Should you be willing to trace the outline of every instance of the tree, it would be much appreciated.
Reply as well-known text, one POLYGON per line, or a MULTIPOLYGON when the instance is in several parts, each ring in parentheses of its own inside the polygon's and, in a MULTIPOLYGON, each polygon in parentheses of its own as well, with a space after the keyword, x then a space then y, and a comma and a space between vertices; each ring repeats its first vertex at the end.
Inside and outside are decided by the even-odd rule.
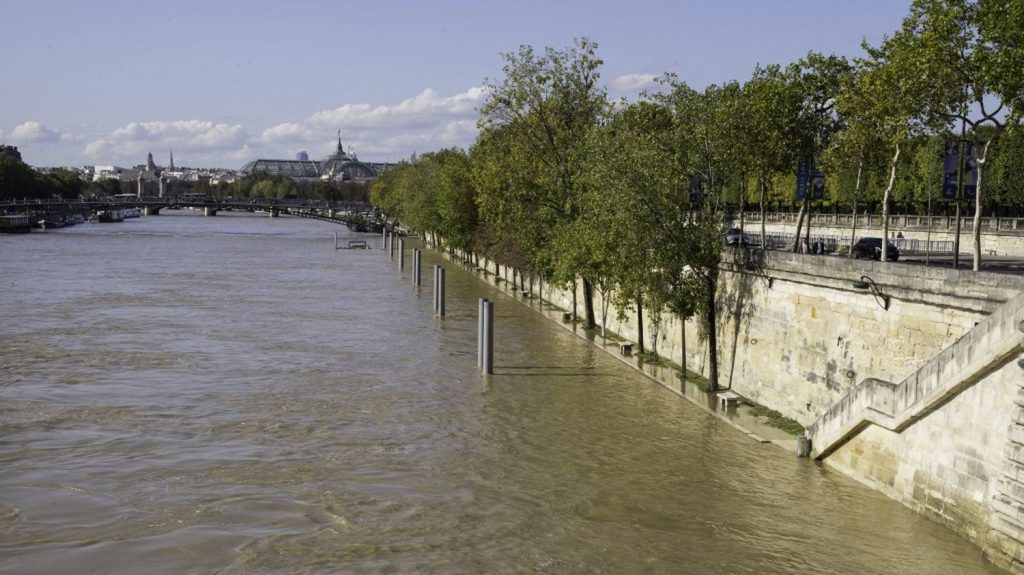
POLYGON ((39 186, 39 180, 35 171, 19 158, 6 154, 0 154, 0 198, 7 200, 30 197, 36 197, 39 186))
POLYGON ((564 285, 573 284, 578 276, 583 278, 587 329, 595 326, 591 286, 592 274, 581 266, 557 257, 557 252, 564 247, 553 243, 553 237, 566 235, 560 228, 571 228, 581 216, 584 175, 592 134, 607 113, 607 103, 604 90, 598 86, 600 61, 596 54, 597 44, 584 38, 577 40, 572 48, 561 50, 548 48, 539 56, 530 46, 522 46, 517 53, 505 54, 504 79, 499 82, 488 82, 489 94, 482 107, 479 123, 481 138, 491 150, 501 149, 501 154, 481 154, 492 164, 476 171, 475 183, 480 193, 479 205, 482 214, 506 234, 517 234, 533 269, 564 285))
POLYGON ((463 250, 473 249, 478 217, 478 212, 475 200, 476 193, 471 181, 469 157, 465 151, 455 148, 440 151, 431 159, 436 165, 432 186, 435 195, 437 218, 437 231, 450 242, 453 247, 463 250))
POLYGON ((982 138, 981 151, 977 158, 977 175, 973 229, 973 270, 981 270, 981 219, 986 197, 984 193, 984 176, 992 145, 1000 139, 1006 127, 1004 112, 1019 113, 1022 89, 1019 66, 1024 60, 1022 56, 1021 2, 1006 2, 959 0, 915 0, 899 31, 883 47, 893 60, 899 60, 900 81, 924 85, 919 115, 922 121, 930 125, 947 127, 956 121, 961 123, 961 134, 969 130, 982 138), (989 125, 992 131, 980 130, 989 125))
POLYGON ((752 174, 756 182, 761 220, 760 232, 762 249, 766 249, 765 217, 768 188, 775 174, 789 172, 795 163, 798 119, 801 108, 801 96, 792 77, 785 74, 779 66, 775 65, 764 68, 757 67, 751 79, 743 85, 738 141, 739 145, 739 161, 744 167, 744 171, 752 174))
MULTIPOLYGON (((843 58, 832 55, 826 56, 812 51, 788 70, 801 97, 795 146, 799 159, 810 162, 813 167, 822 165, 824 152, 832 145, 837 135, 844 126, 844 121, 836 106, 837 98, 844 81, 852 72, 851 65, 843 58)), ((809 217, 810 196, 809 192, 801 204, 793 250, 797 250, 805 212, 809 217)), ((808 219, 807 237, 809 241, 810 225, 808 219)))

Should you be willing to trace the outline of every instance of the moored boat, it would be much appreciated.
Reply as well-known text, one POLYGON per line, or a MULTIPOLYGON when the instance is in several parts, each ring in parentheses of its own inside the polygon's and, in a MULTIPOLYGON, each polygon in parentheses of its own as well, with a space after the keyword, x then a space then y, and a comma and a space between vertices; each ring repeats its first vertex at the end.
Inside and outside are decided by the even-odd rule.
POLYGON ((0 218, 0 233, 27 233, 31 231, 33 220, 32 216, 24 215, 2 215, 0 218))
POLYGON ((122 222, 124 218, 122 211, 114 209, 116 210, 103 210, 97 211, 92 220, 93 221, 101 223, 105 223, 122 222))

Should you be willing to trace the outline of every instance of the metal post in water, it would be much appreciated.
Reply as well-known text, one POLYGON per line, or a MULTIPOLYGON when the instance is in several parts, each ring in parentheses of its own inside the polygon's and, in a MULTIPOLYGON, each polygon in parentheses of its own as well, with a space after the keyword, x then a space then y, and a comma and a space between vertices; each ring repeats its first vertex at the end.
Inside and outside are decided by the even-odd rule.
POLYGON ((494 309, 494 302, 488 301, 483 302, 483 338, 482 355, 482 374, 489 375, 493 374, 493 331, 494 309))
POLYGON ((478 369, 482 369, 483 365, 485 324, 484 321, 484 310, 485 306, 488 301, 486 298, 479 298, 478 305, 478 328, 477 365, 478 369))
POLYGON ((445 316, 445 279, 446 275, 445 268, 441 266, 438 266, 439 281, 438 310, 438 316, 442 318, 445 316))
POLYGON ((399 254, 399 269, 402 270, 404 269, 404 261, 405 263, 404 255, 405 251, 404 250, 404 238, 399 238, 399 244, 398 248, 399 254))
POLYGON ((394 242, 394 233, 389 233, 389 239, 388 243, 389 249, 389 256, 393 258, 395 249, 394 242))
POLYGON ((419 287, 421 284, 421 254, 420 250, 414 248, 413 253, 413 269, 412 273, 413 277, 413 282, 416 287, 419 287))
POLYGON ((433 312, 435 316, 438 314, 439 306, 438 307, 439 295, 439 271, 440 266, 434 264, 433 269, 433 312))
POLYGON ((338 247, 338 232, 334 232, 334 247, 337 251, 338 247))
POLYGON ((386 225, 382 227, 382 249, 387 249, 387 230, 386 225))

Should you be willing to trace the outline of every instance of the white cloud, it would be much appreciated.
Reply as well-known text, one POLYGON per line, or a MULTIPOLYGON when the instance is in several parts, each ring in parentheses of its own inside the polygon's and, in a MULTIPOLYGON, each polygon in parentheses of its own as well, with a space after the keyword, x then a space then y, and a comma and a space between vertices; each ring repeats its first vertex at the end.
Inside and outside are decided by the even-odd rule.
POLYGON ((626 74, 616 77, 610 84, 611 89, 617 92, 638 92, 647 88, 655 86, 658 75, 652 74, 626 74))
POLYGON ((250 138, 244 126, 196 120, 173 121, 131 122, 125 126, 115 129, 109 135, 89 141, 82 151, 85 156, 102 161, 138 164, 144 161, 147 153, 155 151, 158 156, 172 149, 178 152, 179 159, 192 157, 200 160, 218 162, 216 158, 233 154, 244 148, 250 138))
POLYGON ((47 127, 35 121, 27 121, 15 127, 10 135, 11 140, 17 144, 48 143, 53 143, 61 140, 62 134, 58 131, 47 127))
POLYGON ((453 146, 469 147, 476 138, 477 109, 487 95, 486 88, 477 86, 458 94, 442 96, 429 87, 415 96, 390 105, 364 103, 343 105, 336 108, 315 112, 302 121, 281 123, 263 131, 259 140, 285 157, 284 150, 309 149, 311 157, 332 152, 336 145, 333 136, 340 128, 343 144, 348 151, 354 150, 366 159, 395 160, 406 157, 414 151, 428 151, 453 146))
POLYGON ((477 111, 487 94, 485 87, 473 87, 461 93, 444 96, 429 88, 414 96, 393 104, 345 104, 335 108, 313 112, 303 120, 282 122, 262 130, 258 135, 250 135, 243 125, 193 120, 132 122, 85 143, 82 153, 97 162, 135 165, 144 162, 148 151, 158 158, 165 156, 167 150, 174 149, 176 164, 202 166, 238 166, 257 158, 293 158, 296 150, 308 150, 311 159, 332 153, 336 146, 335 135, 339 129, 347 152, 356 151, 363 160, 396 161, 415 152, 425 152, 453 146, 469 147, 476 138, 477 111))
POLYGON ((298 123, 290 122, 274 126, 263 131, 261 135, 261 140, 268 143, 281 142, 312 141, 317 140, 316 136, 309 127, 298 123))

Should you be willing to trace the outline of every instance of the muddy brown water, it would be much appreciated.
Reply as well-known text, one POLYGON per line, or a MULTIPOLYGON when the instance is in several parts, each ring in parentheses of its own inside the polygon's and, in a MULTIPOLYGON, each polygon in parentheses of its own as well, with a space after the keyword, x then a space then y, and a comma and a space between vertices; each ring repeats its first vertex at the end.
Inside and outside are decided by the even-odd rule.
MULTIPOLYGON (((449 262, 446 319, 433 319, 428 267, 419 292, 411 284, 410 256, 400 271, 374 235, 360 236, 323 222, 228 213, 210 219, 184 210, 112 224, 89 224, 20 236, 0 236, 0 573, 319 573, 781 573, 993 573, 977 548, 954 534, 831 470, 752 440, 449 262), (476 370, 476 301, 481 296, 496 301, 495 376, 483 379, 476 370), (333 250, 335 230, 341 240, 367 239, 374 250, 333 250)), ((428 251, 424 266, 441 262, 428 251)))

